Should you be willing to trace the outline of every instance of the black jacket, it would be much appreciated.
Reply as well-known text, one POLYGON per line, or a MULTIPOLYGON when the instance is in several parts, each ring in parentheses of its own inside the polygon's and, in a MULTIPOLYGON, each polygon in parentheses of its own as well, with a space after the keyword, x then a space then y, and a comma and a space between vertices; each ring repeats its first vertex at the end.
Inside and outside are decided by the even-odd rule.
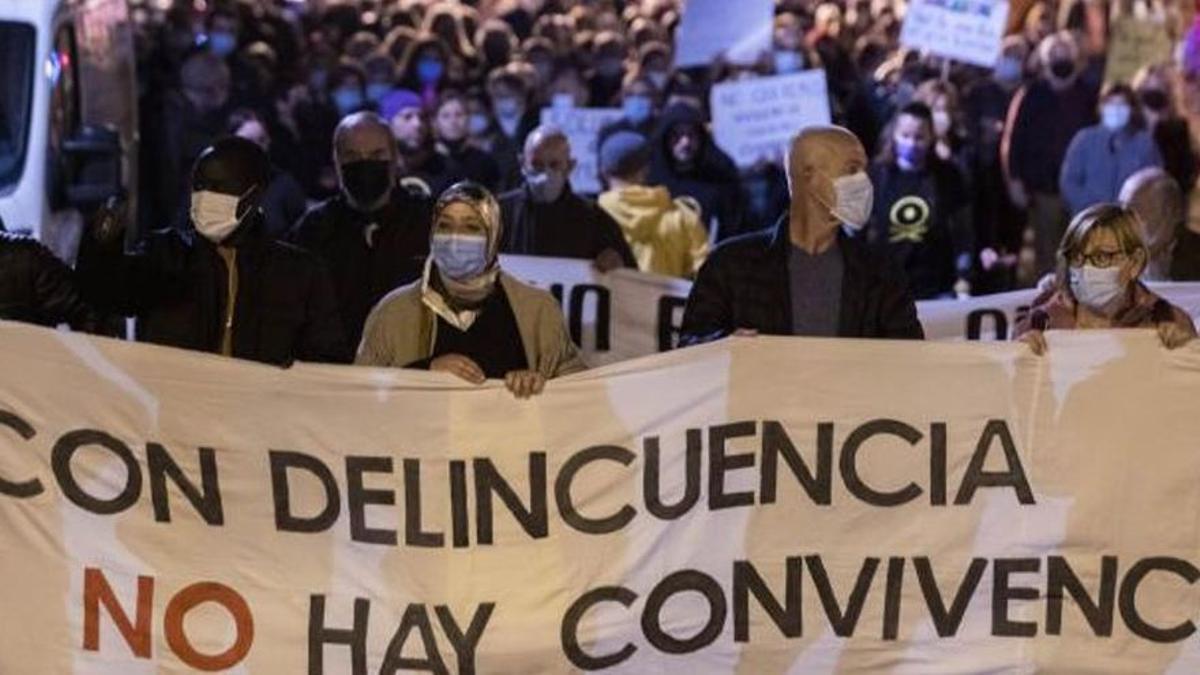
POLYGON ((1011 176, 1024 182, 1026 189, 1032 193, 1059 194, 1059 174, 1068 146, 1078 131, 1095 123, 1097 93, 1081 80, 1066 90, 1056 91, 1043 78, 1023 86, 1010 105, 1009 119, 1011 124, 1009 146, 1008 165, 1011 176))
POLYGON ((535 203, 525 187, 500 196, 503 230, 502 252, 515 254, 595 260, 605 249, 615 250, 621 257, 626 267, 637 269, 637 262, 618 224, 598 205, 575 194, 568 185, 558 200, 551 204, 535 203))
MULTIPOLYGON (((728 240, 712 253, 699 272, 685 307, 680 343, 684 346, 720 339, 739 329, 751 329, 767 335, 791 335, 792 331, 790 284, 787 267, 789 250, 788 221, 785 215, 776 227, 728 240)), ((845 260, 838 336, 845 338, 875 338, 924 339, 923 329, 917 317, 915 305, 900 273, 859 239, 840 235, 839 245, 845 260)))
POLYGON ((81 296, 75 281, 74 273, 47 248, 36 240, 0 231, 0 319, 50 326, 66 323, 78 330, 94 330, 97 326, 97 316, 81 296))
POLYGON ((367 316, 376 303, 387 293, 420 277, 424 259, 429 252, 432 205, 430 200, 404 188, 396 187, 388 204, 376 213, 365 214, 353 209, 340 193, 311 209, 300 219, 288 240, 322 258, 331 275, 348 344, 357 348, 367 316), (369 245, 366 231, 372 229, 369 245))
MULTIPOLYGON (((118 242, 114 245, 101 244, 88 235, 83 238, 77 267, 86 295, 102 308, 138 318, 138 340, 197 351, 220 352, 228 281, 226 266, 215 246, 193 231, 165 230, 151 233, 134 253, 123 253, 118 242)), ((288 365, 296 360, 340 363, 350 361, 351 351, 345 342, 328 273, 317 257, 297 247, 269 239, 264 233, 261 215, 252 216, 234 236, 237 257, 238 287, 233 321, 232 356, 277 365, 288 365)))
POLYGON ((901 170, 894 161, 880 160, 873 162, 868 170, 875 192, 872 214, 865 232, 868 243, 881 249, 903 270, 914 298, 922 300, 952 294, 957 278, 967 276, 973 249, 973 241, 968 198, 964 182, 958 167, 931 155, 924 169, 908 172, 901 170), (960 261, 968 267, 959 270, 960 261))

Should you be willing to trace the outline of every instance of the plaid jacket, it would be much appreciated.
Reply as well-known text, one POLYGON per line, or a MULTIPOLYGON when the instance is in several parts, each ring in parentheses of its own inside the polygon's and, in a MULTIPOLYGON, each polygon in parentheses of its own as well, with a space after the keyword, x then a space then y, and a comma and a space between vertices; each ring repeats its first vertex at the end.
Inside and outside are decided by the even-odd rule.
MULTIPOLYGON (((680 342, 684 346, 720 339, 739 329, 752 329, 767 335, 792 335, 790 287, 787 262, 789 242, 786 214, 774 228, 728 240, 714 251, 700 270, 686 305, 680 342)), ((923 339, 924 335, 913 300, 901 273, 885 258, 871 249, 863 241, 841 234, 838 242, 845 261, 838 336, 848 338, 923 339)))

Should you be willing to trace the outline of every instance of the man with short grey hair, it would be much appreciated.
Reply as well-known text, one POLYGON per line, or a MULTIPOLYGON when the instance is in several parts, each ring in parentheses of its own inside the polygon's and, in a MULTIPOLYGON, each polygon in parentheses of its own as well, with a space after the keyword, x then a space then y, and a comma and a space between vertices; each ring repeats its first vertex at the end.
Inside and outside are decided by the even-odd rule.
POLYGON ((518 189, 500 196, 504 237, 502 250, 506 253, 583 259, 592 260, 601 272, 623 267, 637 268, 636 261, 617 223, 594 203, 575 194, 570 184, 570 176, 576 165, 568 137, 561 129, 551 125, 544 125, 537 128, 527 137, 521 159, 524 184, 518 189))
POLYGON ((874 191, 866 172, 867 156, 858 138, 842 127, 811 127, 798 134, 791 145, 788 167, 791 207, 772 230, 729 239, 712 253, 700 271, 687 302, 681 333, 682 345, 712 341, 735 333, 837 337, 923 339, 914 303, 901 273, 884 257, 871 250, 857 233, 866 224, 871 212, 874 191))

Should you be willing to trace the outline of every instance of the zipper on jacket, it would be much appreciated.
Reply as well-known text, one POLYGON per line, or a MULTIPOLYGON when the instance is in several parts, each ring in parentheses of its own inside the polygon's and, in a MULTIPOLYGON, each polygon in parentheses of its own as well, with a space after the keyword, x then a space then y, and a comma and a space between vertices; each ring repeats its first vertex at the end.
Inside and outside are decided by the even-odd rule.
POLYGON ((220 349, 220 353, 225 356, 232 356, 233 340, 233 331, 238 289, 237 252, 235 248, 218 246, 217 249, 227 268, 227 291, 220 349))

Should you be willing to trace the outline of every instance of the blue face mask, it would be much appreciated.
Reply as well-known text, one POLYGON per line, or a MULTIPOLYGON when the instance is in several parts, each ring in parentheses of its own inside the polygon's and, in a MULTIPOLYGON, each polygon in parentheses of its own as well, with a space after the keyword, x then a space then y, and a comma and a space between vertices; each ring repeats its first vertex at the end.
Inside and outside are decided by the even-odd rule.
POLYGON ((337 89, 333 94, 334 103, 339 113, 344 116, 356 111, 362 107, 363 101, 363 97, 360 91, 356 89, 346 88, 337 89))
POLYGON ((486 114, 476 113, 469 116, 469 133, 474 136, 480 136, 486 133, 490 127, 490 120, 486 114))
POLYGON ((498 118, 511 120, 518 119, 524 114, 524 104, 519 98, 513 97, 505 97, 494 100, 493 107, 495 114, 498 118))
POLYGON ((538 173, 525 173, 525 178, 534 201, 540 203, 555 203, 563 193, 566 187, 568 179, 567 175, 558 171, 545 171, 538 173))
POLYGON ((478 277, 487 270, 488 262, 487 258, 488 240, 486 236, 437 233, 432 237, 431 253, 439 272, 454 281, 468 281, 478 277))
POLYGON ((1023 72, 1023 64, 1019 59, 1004 57, 999 60, 996 65, 994 71, 995 80, 1002 82, 1014 82, 1020 80, 1023 72))
POLYGON ((647 121, 652 115, 652 104, 649 98, 645 96, 630 96, 625 99, 623 103, 623 113, 626 119, 636 124, 641 124, 647 121))
POLYGON ((367 85, 366 90, 366 94, 368 99, 377 104, 390 92, 392 88, 390 84, 383 82, 375 82, 367 85))
POLYGON ((919 168, 923 165, 927 152, 926 147, 912 141, 902 140, 897 140, 895 143, 895 150, 897 162, 902 169, 911 170, 919 168))
POLYGON ((227 31, 217 31, 209 34, 208 39, 209 49, 216 55, 222 58, 226 57, 233 53, 237 47, 237 39, 235 35, 227 31))
POLYGON ((804 65, 804 61, 801 55, 797 52, 789 50, 779 50, 774 52, 774 63, 776 74, 783 74, 794 73, 803 69, 804 65))
POLYGON ((436 83, 442 78, 445 69, 443 64, 440 60, 426 58, 419 61, 417 65, 417 76, 421 83, 426 84, 432 84, 436 83))
POLYGON ((1131 116, 1131 108, 1128 104, 1120 103, 1105 104, 1101 110, 1102 125, 1111 131, 1119 131, 1125 128, 1129 124, 1131 116))

